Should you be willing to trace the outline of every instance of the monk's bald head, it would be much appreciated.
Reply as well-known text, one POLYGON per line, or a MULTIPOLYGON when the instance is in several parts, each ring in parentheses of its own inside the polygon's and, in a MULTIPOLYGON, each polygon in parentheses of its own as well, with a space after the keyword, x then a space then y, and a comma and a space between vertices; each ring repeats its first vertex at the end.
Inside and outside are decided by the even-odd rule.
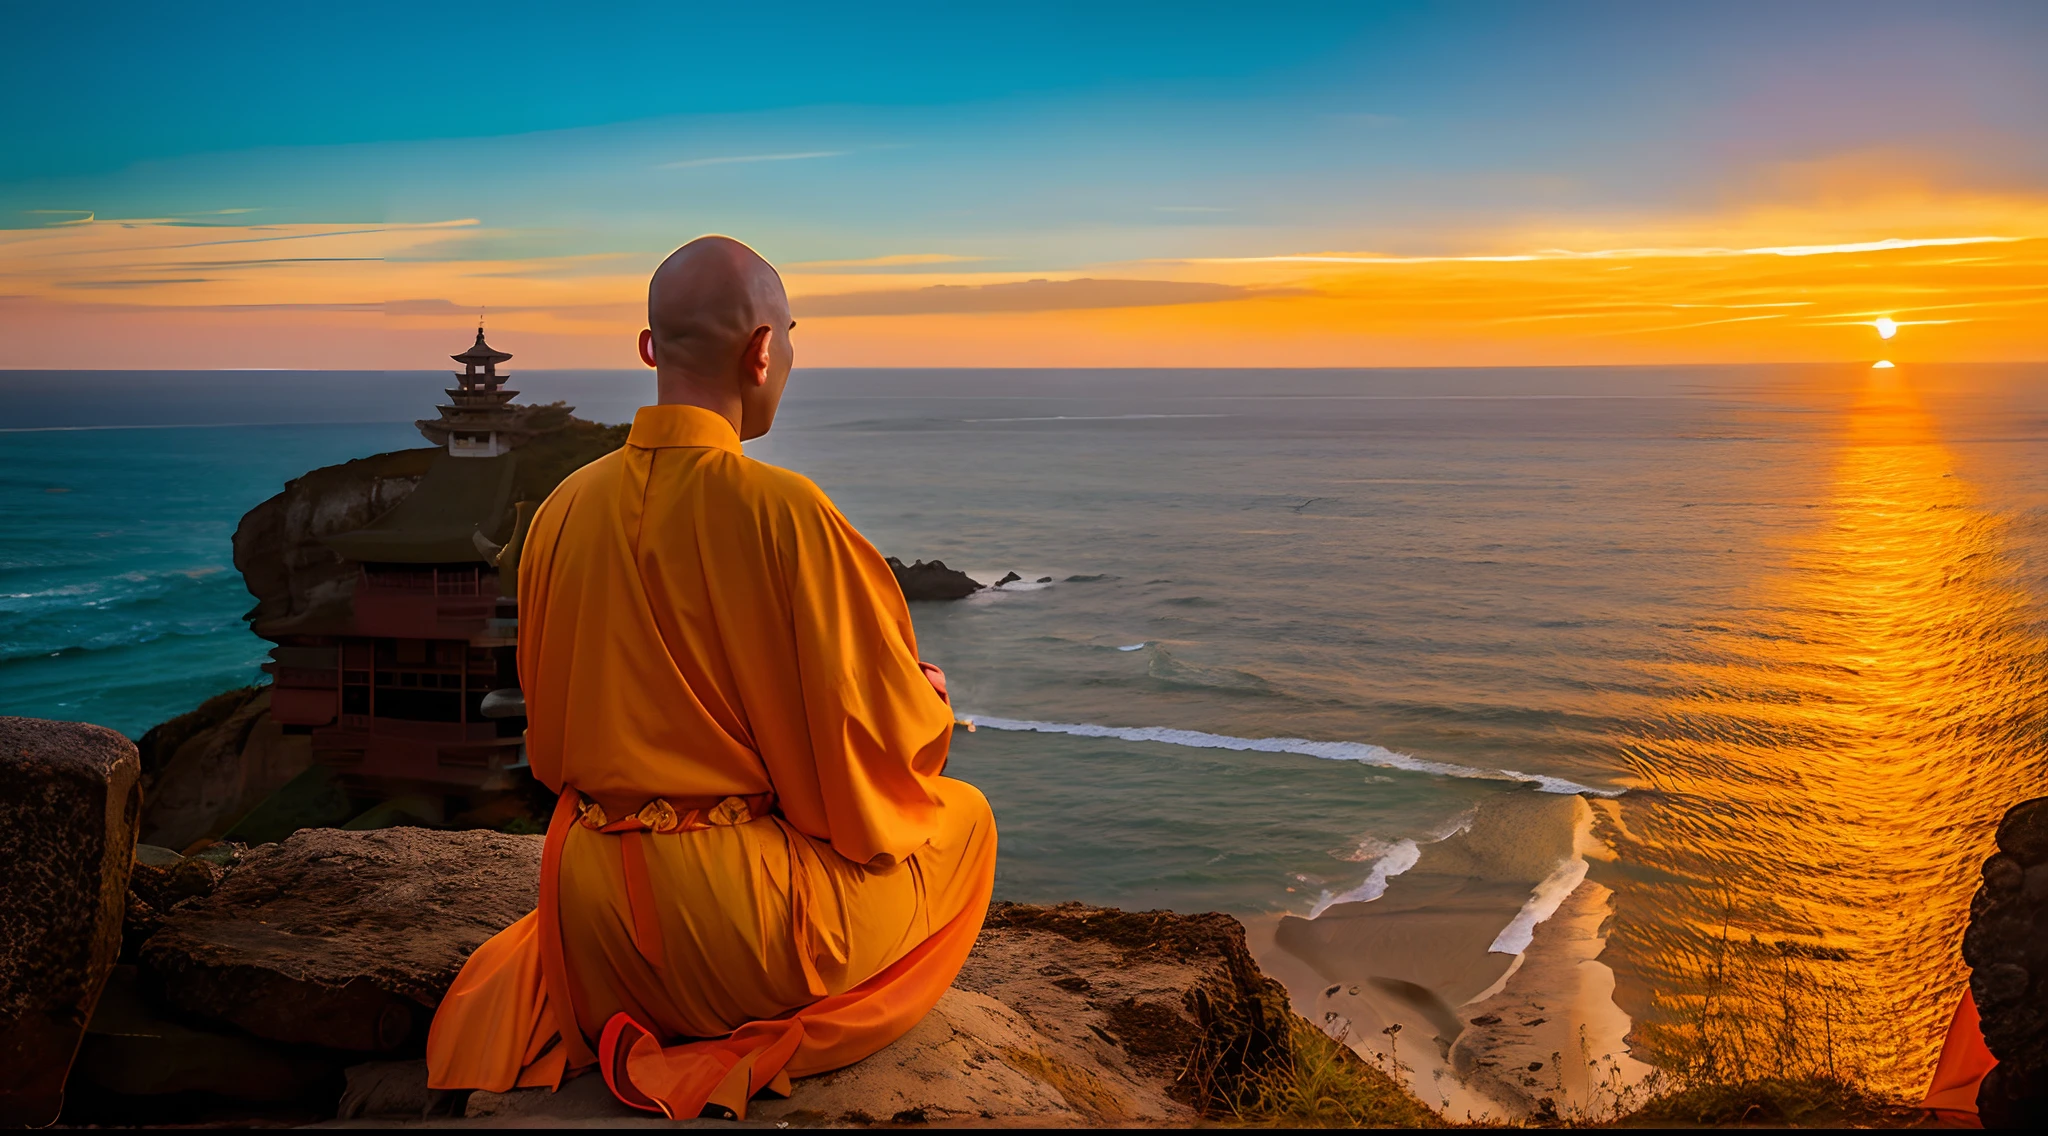
POLYGON ((781 279, 773 267, 744 243, 724 236, 705 236, 692 241, 672 253, 653 274, 648 291, 649 330, 643 334, 643 359, 657 369, 662 401, 702 405, 733 417, 722 404, 738 399, 740 415, 734 422, 744 438, 767 432, 791 362, 789 306, 781 279))

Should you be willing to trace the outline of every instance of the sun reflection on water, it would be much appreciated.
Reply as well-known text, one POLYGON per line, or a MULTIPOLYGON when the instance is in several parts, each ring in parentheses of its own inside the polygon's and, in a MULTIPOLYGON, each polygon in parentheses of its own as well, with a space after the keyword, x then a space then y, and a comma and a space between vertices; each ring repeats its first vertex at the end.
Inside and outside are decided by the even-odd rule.
POLYGON ((1847 416, 1824 521, 1808 531, 1755 590, 1746 620, 1703 630, 1691 655, 1656 676, 1663 696, 1625 752, 1642 788, 1620 801, 1609 835, 1619 853, 1617 916, 1609 949, 1641 1042, 1670 1065, 1719 1076, 1833 1072, 1906 1094, 1923 1087, 1966 974, 1957 949, 1997 816, 2043 784, 2048 662, 2028 595, 2010 580, 2001 518, 1981 507, 1900 370, 1870 373, 1847 416))

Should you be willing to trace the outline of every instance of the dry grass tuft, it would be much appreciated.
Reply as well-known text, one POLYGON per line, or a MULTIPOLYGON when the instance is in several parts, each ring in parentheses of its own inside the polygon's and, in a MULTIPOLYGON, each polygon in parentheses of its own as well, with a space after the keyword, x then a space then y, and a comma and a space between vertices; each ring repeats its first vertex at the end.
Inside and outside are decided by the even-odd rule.
POLYGON ((1352 1049, 1298 1018, 1291 1022, 1288 1054, 1245 1077, 1235 1098, 1223 1103, 1216 1118, 1224 1123, 1256 1127, 1312 1127, 1443 1128, 1447 1123, 1389 1075, 1364 1061, 1352 1049))

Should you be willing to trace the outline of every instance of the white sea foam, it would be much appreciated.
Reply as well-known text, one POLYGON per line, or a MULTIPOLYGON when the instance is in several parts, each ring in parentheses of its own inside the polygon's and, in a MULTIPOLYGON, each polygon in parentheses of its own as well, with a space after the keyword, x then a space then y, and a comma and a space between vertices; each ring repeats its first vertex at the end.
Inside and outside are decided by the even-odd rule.
POLYGON ((1581 856, 1573 855, 1535 886, 1531 896, 1488 949, 1493 952, 1518 955, 1527 950, 1533 938, 1536 927, 1550 918, 1587 875, 1589 865, 1581 856))
POLYGON ((1381 850, 1373 863, 1364 882, 1357 887, 1341 893, 1322 892, 1308 916, 1312 920, 1337 903, 1368 902, 1379 898, 1387 889, 1389 880, 1411 869, 1419 862, 1421 851, 1417 841, 1404 839, 1387 846, 1377 841, 1361 844, 1361 852, 1376 844, 1381 850))
POLYGON ((1119 646, 1115 649, 1122 652, 1131 652, 1141 650, 1148 644, 1142 642, 1141 643, 1119 646))
POLYGON ((1531 782, 1544 792, 1617 797, 1624 790, 1598 788, 1555 777, 1502 769, 1486 769, 1423 759, 1367 743, 1344 741, 1320 741, 1286 737, 1246 738, 1165 727, 1115 727, 1090 724, 1060 723, 978 716, 973 719, 978 728, 1058 734, 1244 752, 1285 753, 1458 778, 1531 782))

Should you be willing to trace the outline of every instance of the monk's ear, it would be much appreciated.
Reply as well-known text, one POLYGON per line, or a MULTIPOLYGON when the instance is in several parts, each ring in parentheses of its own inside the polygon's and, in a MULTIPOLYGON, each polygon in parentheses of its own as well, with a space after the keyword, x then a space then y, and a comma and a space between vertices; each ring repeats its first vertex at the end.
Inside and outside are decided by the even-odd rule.
POLYGON ((654 347, 654 336, 651 329, 643 329, 639 336, 638 344, 639 356, 646 366, 652 368, 657 366, 654 347))
POLYGON ((764 325, 755 330, 748 343, 743 363, 747 381, 754 386, 764 386, 768 380, 771 368, 772 329, 764 325))

